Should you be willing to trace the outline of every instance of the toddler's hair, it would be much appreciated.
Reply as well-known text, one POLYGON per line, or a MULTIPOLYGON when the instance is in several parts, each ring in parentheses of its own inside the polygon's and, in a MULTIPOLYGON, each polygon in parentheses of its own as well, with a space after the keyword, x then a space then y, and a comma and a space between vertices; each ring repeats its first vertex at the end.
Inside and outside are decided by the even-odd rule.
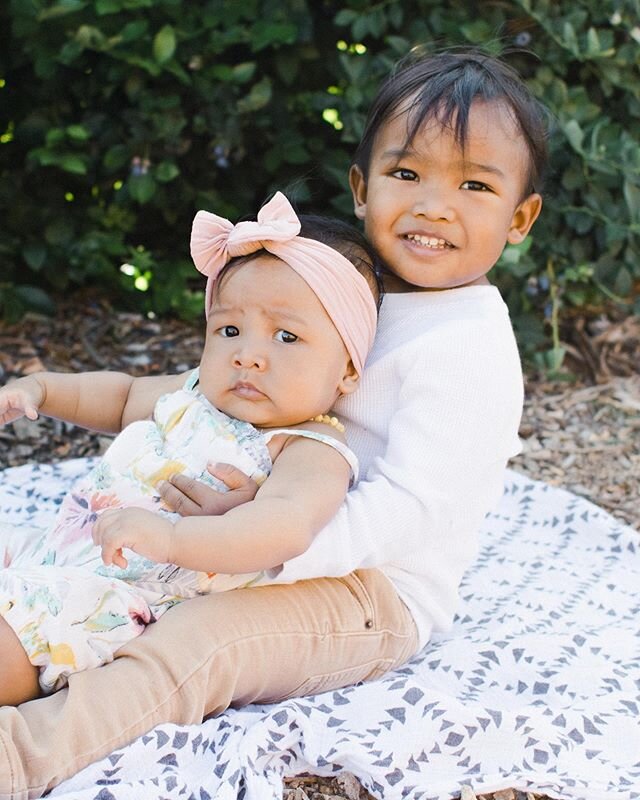
MULTIPOLYGON (((374 247, 358 229, 342 220, 316 215, 297 214, 301 225, 300 236, 320 242, 337 251, 353 264, 356 270, 366 278, 379 310, 383 292, 382 274, 383 270, 383 262, 374 247)), ((219 273, 214 290, 214 297, 226 274, 234 267, 266 251, 260 250, 249 255, 241 256, 231 259, 219 273)))
POLYGON ((470 109, 474 101, 503 103, 510 112, 526 143, 530 158, 524 196, 541 190, 548 159, 548 111, 533 96, 517 72, 501 60, 475 49, 446 51, 419 57, 410 54, 382 84, 371 106, 362 137, 355 154, 353 162, 367 179, 369 166, 375 137, 388 120, 407 110, 407 132, 406 145, 410 145, 417 133, 426 122, 434 120, 440 125, 453 131, 457 143, 463 150, 467 140, 470 109))

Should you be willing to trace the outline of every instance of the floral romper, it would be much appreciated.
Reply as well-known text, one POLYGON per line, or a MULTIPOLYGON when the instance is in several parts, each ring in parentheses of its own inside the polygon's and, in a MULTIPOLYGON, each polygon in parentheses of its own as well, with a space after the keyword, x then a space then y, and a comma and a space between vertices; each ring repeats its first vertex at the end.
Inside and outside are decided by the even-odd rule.
POLYGON ((312 431, 273 429, 263 432, 214 408, 197 389, 198 370, 193 371, 182 389, 158 399, 152 419, 134 422, 118 435, 96 467, 68 491, 49 529, 37 529, 0 525, 0 613, 18 636, 32 664, 40 668, 40 685, 47 694, 64 686, 70 674, 112 661, 114 653, 174 604, 197 594, 227 590, 270 582, 264 574, 227 575, 196 572, 170 564, 158 564, 128 550, 128 567, 104 566, 100 548, 93 544, 90 530, 100 511, 110 508, 143 507, 173 519, 179 516, 166 508, 154 487, 163 479, 179 472, 223 491, 227 488, 207 471, 207 462, 231 463, 260 484, 267 478, 272 466, 267 445, 272 436, 286 431, 318 440, 338 449, 349 463, 355 478, 358 466, 353 452, 332 437, 312 431))

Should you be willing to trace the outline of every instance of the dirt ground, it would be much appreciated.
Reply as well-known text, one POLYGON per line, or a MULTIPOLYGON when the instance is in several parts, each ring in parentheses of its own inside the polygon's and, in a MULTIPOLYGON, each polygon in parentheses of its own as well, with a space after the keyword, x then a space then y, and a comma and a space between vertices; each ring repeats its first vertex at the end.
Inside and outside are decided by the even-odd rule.
MULTIPOLYGON (((525 408, 520 432, 524 450, 510 466, 533 477, 582 495, 640 531, 640 505, 637 498, 640 481, 640 317, 630 317, 616 321, 604 318, 576 322, 566 343, 568 367, 575 379, 550 381, 527 375, 525 408)), ((60 308, 53 319, 32 314, 14 326, 0 322, 0 384, 41 369, 67 371, 113 369, 144 375, 185 371, 196 364, 202 341, 202 325, 146 319, 137 314, 115 313, 107 305, 88 296, 60 308)), ((109 444, 109 437, 87 432, 57 421, 39 419, 36 423, 21 420, 0 430, 0 469, 35 461, 51 461, 98 454, 109 444)), ((306 775, 287 781, 284 800, 367 800, 371 796, 347 773, 332 780, 306 775)), ((487 800, 532 800, 541 796, 508 790, 481 796, 487 800)), ((463 800, 475 798, 472 787, 464 788, 463 800)))

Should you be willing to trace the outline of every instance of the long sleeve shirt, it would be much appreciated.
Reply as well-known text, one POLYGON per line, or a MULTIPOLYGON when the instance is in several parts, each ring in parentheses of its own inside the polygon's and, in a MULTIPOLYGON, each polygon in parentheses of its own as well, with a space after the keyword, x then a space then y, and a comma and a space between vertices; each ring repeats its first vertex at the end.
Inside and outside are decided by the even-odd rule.
POLYGON ((460 579, 476 553, 478 527, 502 495, 505 462, 521 450, 517 433, 524 399, 520 361, 506 306, 495 286, 474 286, 441 291, 386 295, 383 301, 376 340, 357 392, 340 399, 334 409, 346 425, 348 442, 360 460, 361 478, 331 522, 315 538, 307 552, 284 564, 274 579, 281 583, 322 576, 340 576, 359 568, 377 567, 386 574, 415 619, 421 645, 427 642, 433 630, 447 630, 456 611, 460 579))

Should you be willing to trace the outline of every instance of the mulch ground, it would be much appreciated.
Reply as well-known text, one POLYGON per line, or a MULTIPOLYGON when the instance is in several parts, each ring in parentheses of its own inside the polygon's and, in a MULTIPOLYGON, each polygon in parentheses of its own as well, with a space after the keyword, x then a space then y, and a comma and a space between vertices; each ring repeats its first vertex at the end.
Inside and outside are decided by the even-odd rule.
MULTIPOLYGON (((637 498, 640 481, 640 318, 632 316, 617 320, 602 316, 591 320, 577 319, 566 336, 567 366, 573 379, 549 381, 532 374, 526 377, 526 403, 520 432, 524 451, 510 464, 516 470, 582 495, 640 531, 640 505, 637 498)), ((137 376, 183 372, 197 364, 203 341, 203 325, 177 321, 148 319, 138 314, 115 312, 103 301, 87 293, 60 305, 55 318, 31 314, 17 324, 0 323, 0 386, 16 377, 44 369, 66 371, 117 369, 137 376)), ((100 454, 111 439, 55 420, 39 419, 35 423, 23 420, 0 429, 0 469, 36 461, 51 461, 100 454)), ((288 781, 284 800, 368 800, 370 796, 352 776, 347 774, 331 780, 306 775, 288 781)), ((482 796, 488 800, 532 800, 541 796, 508 790, 482 796)), ((462 800, 474 800, 472 788, 465 787, 462 800)))

